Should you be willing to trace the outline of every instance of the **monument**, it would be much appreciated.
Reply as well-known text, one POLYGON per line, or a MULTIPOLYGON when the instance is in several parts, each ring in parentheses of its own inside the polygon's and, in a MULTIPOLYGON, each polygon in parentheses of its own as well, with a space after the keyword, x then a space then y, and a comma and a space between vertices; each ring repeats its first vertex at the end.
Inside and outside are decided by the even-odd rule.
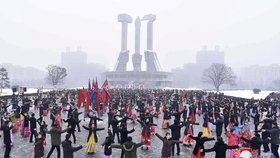
POLYGON ((127 70, 127 64, 129 60, 129 51, 127 48, 127 41, 128 33, 127 35, 128 28, 128 24, 133 22, 131 15, 125 14, 118 14, 118 21, 122 23, 121 44, 121 50, 115 67, 113 71, 104 72, 102 75, 102 79, 107 79, 111 87, 120 87, 124 88, 128 87, 139 88, 157 88, 172 87, 172 73, 163 71, 159 63, 156 52, 153 49, 153 24, 156 19, 156 16, 152 14, 148 14, 141 19, 138 17, 134 20, 135 26, 135 48, 134 53, 132 57, 133 70, 127 70), (141 21, 147 21, 147 43, 146 50, 144 51, 146 66, 146 70, 142 70, 141 66, 142 60, 142 55, 140 54, 141 28, 141 21))

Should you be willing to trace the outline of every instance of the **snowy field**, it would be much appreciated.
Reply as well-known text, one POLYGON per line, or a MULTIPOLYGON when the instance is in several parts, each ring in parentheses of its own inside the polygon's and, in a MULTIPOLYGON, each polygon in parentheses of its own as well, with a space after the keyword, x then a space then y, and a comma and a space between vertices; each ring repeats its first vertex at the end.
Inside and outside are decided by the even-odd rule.
POLYGON ((244 98, 251 99, 251 98, 258 99, 262 99, 266 98, 269 94, 273 92, 278 92, 276 91, 262 91, 258 94, 254 94, 252 90, 238 90, 236 91, 220 91, 223 93, 228 96, 231 96, 244 98))
MULTIPOLYGON (((4 96, 11 95, 13 94, 12 89, 3 89, 1 94, 0 92, 0 96, 4 96)), ((26 94, 38 93, 37 92, 38 88, 27 88, 27 92, 23 92, 26 94)), ((51 90, 52 89, 43 89, 42 93, 43 92, 47 92, 51 90)), ((14 94, 18 94, 18 92, 17 92, 14 94)))
MULTIPOLYGON (((238 97, 250 99, 252 98, 257 99, 263 99, 271 93, 274 92, 278 92, 276 91, 262 91, 258 94, 254 94, 252 90, 228 90, 224 91, 220 91, 220 92, 226 94, 224 95, 238 97)), ((2 94, 0 94, 0 96, 12 95, 12 90, 10 89, 3 89, 2 94)), ((25 94, 36 93, 38 89, 34 88, 27 88, 27 92, 25 92, 25 94)), ((51 89, 43 89, 43 92, 47 92, 53 90, 51 89)), ((184 89, 187 90, 201 90, 199 89, 184 89)), ((171 87, 170 89, 172 89, 171 87)))

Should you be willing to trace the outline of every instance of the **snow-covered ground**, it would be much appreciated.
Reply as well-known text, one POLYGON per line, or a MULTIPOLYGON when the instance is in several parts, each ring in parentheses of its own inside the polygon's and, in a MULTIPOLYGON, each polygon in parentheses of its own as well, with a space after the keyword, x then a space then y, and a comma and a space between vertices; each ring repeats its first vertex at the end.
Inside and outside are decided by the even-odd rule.
POLYGON ((238 97, 250 99, 252 98, 257 99, 263 99, 271 93, 273 92, 277 92, 275 91, 262 91, 258 94, 254 94, 252 90, 235 90, 231 91, 220 91, 225 94, 225 95, 238 97))
MULTIPOLYGON (((252 90, 230 90, 226 91, 220 91, 225 94, 225 95, 238 97, 250 99, 252 98, 257 99, 263 99, 271 93, 277 91, 262 91, 258 94, 254 94, 252 90)), ((11 95, 12 95, 12 90, 10 89, 3 89, 2 94, 0 94, 0 96, 11 95)), ((36 93, 37 93, 37 89, 35 88, 27 88, 27 92, 25 92, 25 94, 36 93)), ((43 89, 43 92, 47 92, 51 90, 52 89, 43 89)), ((184 89, 187 90, 201 90, 199 89, 184 89)), ((170 89, 172 89, 171 87, 170 89)))
MULTIPOLYGON (((3 89, 1 94, 0 92, 0 96, 3 96, 12 95, 12 89, 4 89, 3 89)), ((39 89, 33 88, 27 88, 27 92, 23 92, 26 94, 37 93, 37 90, 39 89)), ((51 90, 52 89, 43 89, 43 92, 47 92, 51 90)), ((18 92, 14 93, 17 94, 17 93, 18 92)))
MULTIPOLYGON (((228 96, 232 96, 237 97, 251 99, 251 98, 258 99, 262 99, 266 98, 269 94, 273 92, 278 92, 276 91, 262 91, 258 94, 254 94, 252 90, 224 90, 226 91, 221 91, 219 92, 223 93, 228 96)), ((201 90, 203 89, 192 88, 184 89, 180 88, 176 88, 174 89, 180 90, 201 90)), ((174 88, 164 88, 167 89, 172 89, 174 88)), ((214 91, 207 91, 210 92, 216 92, 214 91)))

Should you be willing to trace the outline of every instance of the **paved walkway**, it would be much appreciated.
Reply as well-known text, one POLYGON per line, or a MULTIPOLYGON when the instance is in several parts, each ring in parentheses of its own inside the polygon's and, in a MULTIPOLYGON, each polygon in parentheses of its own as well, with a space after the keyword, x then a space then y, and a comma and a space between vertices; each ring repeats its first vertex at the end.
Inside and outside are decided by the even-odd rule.
MULTIPOLYGON (((14 136, 15 144, 12 148, 11 155, 12 158, 31 158, 33 154, 33 144, 29 142, 29 138, 22 138, 19 132, 13 134, 14 136)), ((99 144, 103 143, 104 139, 107 135, 107 115, 105 115, 101 118, 105 121, 98 123, 98 127, 105 127, 106 131, 101 131, 97 133, 99 140, 97 147, 97 153, 93 155, 86 155, 85 148, 75 153, 75 157, 84 158, 101 158, 105 149, 99 144)), ((139 148, 137 152, 139 158, 161 158, 161 153, 162 143, 156 136, 152 136, 152 147, 148 150, 142 150, 139 148)), ((140 142, 141 129, 141 125, 138 123, 134 124, 128 120, 128 129, 132 129, 135 124, 136 126, 136 131, 131 134, 135 142, 140 142)), ((86 144, 87 136, 88 136, 88 132, 82 128, 80 132, 76 132, 77 140, 77 144, 72 144, 75 146, 82 144, 86 144)), ((186 147, 181 145, 181 151, 180 156, 175 155, 174 158, 191 158, 193 147, 186 147)), ((158 126, 156 130, 159 134, 164 135, 167 130, 163 130, 161 127, 162 121, 162 115, 157 119, 155 117, 154 121, 158 126)), ((194 131, 195 135, 201 130, 202 118, 201 116, 197 118, 200 125, 195 127, 194 131)), ((51 146, 50 143, 50 137, 51 136, 47 135, 47 145, 45 149, 45 156, 49 151, 51 146)), ((113 158, 120 158, 120 149, 113 149, 113 158)), ((205 148, 210 148, 214 146, 215 141, 205 143, 205 148)), ((214 157, 214 153, 206 153, 206 157, 210 158, 214 157)), ((44 122, 45 120, 49 126, 50 124, 49 116, 44 117, 44 122)), ((81 121, 80 125, 87 125, 89 120, 81 121)), ((1 156, 4 155, 4 147, 1 147, 0 150, 1 156)), ((51 157, 56 158, 56 149, 51 157)), ((61 114, 64 119, 68 116, 66 114, 61 114)), ((62 135, 62 141, 65 137, 65 134, 62 135)), ((67 124, 64 123, 63 126, 65 129, 67 124)), ((181 133, 183 133, 184 128, 183 126, 181 133)), ((252 130, 254 129, 251 121, 252 130)), ((38 117, 38 113, 36 112, 36 117, 38 117)), ((83 109, 78 110, 82 111, 83 109)), ((215 133, 212 134, 215 136, 215 133)), ((1 137, 1 141, 3 140, 1 137)), ((81 120, 81 114, 80 117, 81 120)), ((226 140, 226 138, 223 139, 226 140)), ((62 148, 61 151, 62 154, 62 148)), ((117 137, 115 140, 116 141, 117 137)), ((269 155, 271 154, 266 154, 269 155)))

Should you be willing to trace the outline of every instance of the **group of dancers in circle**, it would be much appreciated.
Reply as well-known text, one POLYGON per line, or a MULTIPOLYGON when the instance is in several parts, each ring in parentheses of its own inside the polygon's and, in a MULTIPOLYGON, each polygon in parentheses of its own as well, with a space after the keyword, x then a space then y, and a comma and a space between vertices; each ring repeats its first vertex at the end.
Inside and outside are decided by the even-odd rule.
POLYGON ((61 144, 63 151, 63 158, 70 158, 74 157, 73 153, 83 148, 89 154, 93 154, 97 152, 98 135, 105 135, 97 133, 106 129, 99 127, 98 121, 102 121, 107 116, 108 129, 106 133, 105 141, 100 143, 104 148, 103 158, 112 158, 112 153, 114 148, 121 149, 121 158, 137 158, 137 148, 141 148, 141 150, 149 150, 152 144, 152 138, 154 134, 162 143, 161 158, 168 158, 181 153, 180 144, 193 150, 191 158, 204 158, 206 153, 211 152, 215 152, 216 158, 239 158, 242 150, 246 148, 250 151, 252 157, 259 157, 262 151, 261 148, 263 145, 263 153, 271 152, 274 157, 279 158, 278 150, 280 142, 279 138, 280 132, 277 122, 280 113, 279 96, 271 94, 265 99, 257 100, 232 97, 221 94, 201 91, 170 90, 156 89, 111 89, 111 97, 107 108, 104 104, 101 109, 93 109, 89 112, 83 111, 76 106, 77 98, 77 91, 73 90, 55 91, 42 95, 34 97, 21 97, 21 99, 14 95, 10 98, 8 97, 1 100, 1 129, 3 133, 2 145, 6 147, 4 158, 10 157, 11 148, 17 140, 13 140, 13 135, 19 132, 23 138, 29 137, 29 142, 33 144, 34 153, 32 157, 37 158, 45 157, 45 146, 50 143, 51 148, 46 157, 49 158, 55 149, 57 150, 57 157, 59 158, 61 154, 61 144), (81 132, 81 127, 89 133, 85 144, 75 147, 71 145, 76 143, 76 131, 81 132), (135 143, 129 134, 135 132, 137 123, 141 124, 141 142, 135 143), (216 141, 213 147, 206 149, 204 145, 206 141, 216 141), (89 118, 88 124, 80 127, 81 117, 89 118), (128 129, 128 120, 134 124, 133 129, 128 129), (155 132, 160 128, 165 130, 164 135, 155 132), (61 133, 67 133, 64 140, 62 142, 61 133), (51 142, 45 141, 49 134, 51 142), (63 123, 67 123, 67 128, 63 129, 63 123), (155 119, 162 124, 154 124, 155 119), (34 114, 29 110, 34 107, 34 114), (68 116, 63 119, 63 113, 68 116), (39 117, 35 118, 35 112, 39 117), (196 135, 193 131, 199 131, 196 135), (49 117, 50 121, 46 121, 49 117))

